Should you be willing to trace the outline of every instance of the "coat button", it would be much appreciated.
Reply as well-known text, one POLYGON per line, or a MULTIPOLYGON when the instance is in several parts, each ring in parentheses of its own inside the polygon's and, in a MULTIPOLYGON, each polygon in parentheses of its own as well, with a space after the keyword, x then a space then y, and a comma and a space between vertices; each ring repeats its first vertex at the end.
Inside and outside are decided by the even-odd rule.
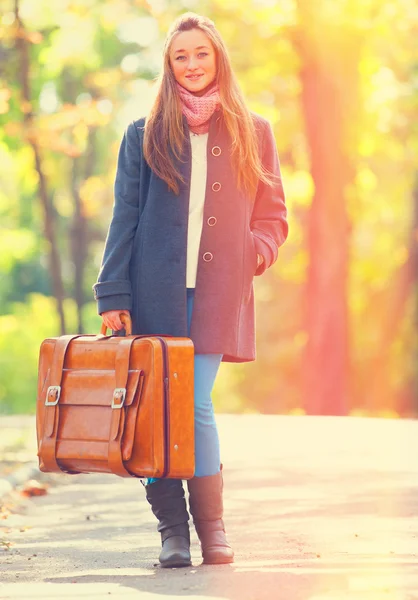
POLYGON ((220 182, 214 182, 212 185, 212 189, 214 192, 218 192, 221 188, 222 187, 220 182))
POLYGON ((212 216, 208 218, 207 222, 209 226, 213 226, 215 225, 217 221, 216 217, 212 216))
POLYGON ((218 146, 214 146, 211 151, 214 156, 219 156, 221 153, 221 148, 218 146))
POLYGON ((213 258, 213 254, 210 252, 205 252, 203 255, 203 260, 206 262, 210 262, 213 258))

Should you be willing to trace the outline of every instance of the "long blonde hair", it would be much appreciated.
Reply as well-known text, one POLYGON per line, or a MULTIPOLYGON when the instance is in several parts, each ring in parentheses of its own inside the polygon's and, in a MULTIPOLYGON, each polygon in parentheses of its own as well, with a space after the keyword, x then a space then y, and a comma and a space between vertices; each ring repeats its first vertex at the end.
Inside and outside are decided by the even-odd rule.
POLYGON ((145 124, 143 148, 145 158, 152 170, 165 181, 175 194, 179 195, 179 183, 185 181, 175 165, 175 160, 180 160, 184 142, 183 119, 180 99, 170 61, 170 49, 175 36, 181 32, 197 29, 202 30, 212 42, 215 52, 217 69, 216 76, 225 123, 231 139, 232 147, 231 158, 238 188, 253 196, 260 180, 269 185, 273 185, 273 177, 262 166, 258 141, 252 116, 246 105, 231 65, 227 50, 213 22, 208 18, 188 11, 173 22, 166 37, 163 53, 163 69, 157 80, 157 94, 145 124))

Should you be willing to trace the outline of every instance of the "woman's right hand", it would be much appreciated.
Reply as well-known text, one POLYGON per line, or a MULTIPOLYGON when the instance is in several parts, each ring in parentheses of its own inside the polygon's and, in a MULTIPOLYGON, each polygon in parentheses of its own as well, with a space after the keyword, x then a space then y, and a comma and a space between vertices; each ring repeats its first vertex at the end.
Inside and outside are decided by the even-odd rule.
POLYGON ((107 311, 102 313, 101 316, 106 327, 111 330, 118 331, 124 328, 124 325, 120 319, 120 315, 123 314, 130 316, 129 311, 125 310, 113 310, 107 311))

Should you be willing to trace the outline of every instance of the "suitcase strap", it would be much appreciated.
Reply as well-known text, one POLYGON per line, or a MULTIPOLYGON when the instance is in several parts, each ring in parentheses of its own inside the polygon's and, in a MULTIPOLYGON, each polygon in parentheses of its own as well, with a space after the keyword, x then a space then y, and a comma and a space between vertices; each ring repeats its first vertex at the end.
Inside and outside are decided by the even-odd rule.
POLYGON ((111 469, 114 474, 124 477, 130 477, 134 476, 124 467, 122 456, 122 437, 124 432, 125 420, 126 416, 123 407, 126 395, 131 353, 133 343, 136 339, 150 336, 131 336, 121 339, 118 345, 115 360, 115 378, 116 386, 113 395, 111 406, 112 410, 108 451, 108 462, 111 469))
POLYGON ((40 452, 42 460, 47 470, 51 472, 66 472, 58 464, 56 457, 56 446, 59 422, 59 407, 58 403, 61 391, 61 386, 62 374, 65 358, 70 342, 74 339, 83 336, 81 335, 65 335, 58 338, 55 346, 50 377, 51 384, 48 388, 46 396, 44 418, 43 436, 40 448, 40 452))

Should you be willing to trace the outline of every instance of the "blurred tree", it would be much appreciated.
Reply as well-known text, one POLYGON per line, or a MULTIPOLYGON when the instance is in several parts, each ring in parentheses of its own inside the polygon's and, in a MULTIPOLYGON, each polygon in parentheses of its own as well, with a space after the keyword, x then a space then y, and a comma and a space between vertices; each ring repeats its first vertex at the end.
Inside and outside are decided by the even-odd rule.
POLYGON ((307 341, 305 349, 302 372, 304 405, 308 414, 347 414, 349 404, 348 373, 349 363, 348 332, 348 255, 350 226, 347 211, 346 190, 355 178, 355 169, 350 152, 356 133, 357 113, 359 109, 358 86, 358 67, 362 44, 362 36, 351 20, 324 1, 313 3, 304 0, 298 0, 299 26, 293 38, 301 61, 300 76, 302 85, 301 96, 315 192, 311 204, 307 230, 307 241, 309 258, 305 299, 307 341))
POLYGON ((29 50, 29 43, 39 43, 41 35, 31 35, 26 29, 19 12, 19 0, 15 0, 14 13, 15 44, 19 62, 18 77, 20 76, 21 108, 27 140, 33 151, 39 185, 38 191, 44 214, 44 228, 45 236, 49 243, 49 260, 52 285, 57 304, 57 310, 59 315, 61 336, 66 333, 65 318, 63 306, 64 296, 64 291, 61 273, 61 266, 60 255, 56 239, 54 212, 41 156, 41 152, 34 126, 34 116, 30 83, 32 77, 29 50))
POLYGON ((417 20, 413 1, 393 2, 345 0, 339 3, 290 2, 279 5, 268 2, 210 3, 210 14, 223 32, 241 84, 252 107, 271 120, 275 129, 289 209, 290 235, 274 267, 256 282, 258 363, 239 368, 235 385, 248 400, 237 405, 269 412, 277 410, 335 414, 357 411, 361 414, 393 414, 400 382, 411 376, 417 378, 413 363, 417 345, 415 330, 399 327, 411 315, 407 308, 411 300, 416 305, 416 288, 392 293, 409 301, 396 306, 389 299, 392 280, 413 250, 403 247, 412 229, 410 191, 414 172, 412 156, 416 155, 416 66, 414 49, 417 20), (399 43, 386 43, 395 36, 399 43))
POLYGON ((89 260, 94 242, 105 240, 102 226, 88 221, 103 212, 108 220, 111 203, 111 188, 105 196, 97 185, 88 185, 100 176, 111 186, 116 160, 115 151, 107 152, 114 134, 106 125, 110 122, 112 112, 126 99, 131 82, 140 75, 147 77, 150 73, 150 65, 142 66, 138 59, 140 52, 135 55, 136 69, 122 68, 123 58, 138 50, 139 42, 132 41, 132 32, 125 33, 132 16, 139 17, 147 12, 120 0, 92 3, 89 11, 81 0, 72 2, 66 9, 66 18, 61 20, 61 9, 43 0, 39 3, 24 2, 24 12, 30 25, 29 29, 22 17, 19 2, 8 2, 10 10, 4 19, 6 26, 0 34, 4 39, 9 62, 4 61, 4 71, 11 90, 6 98, 12 98, 12 103, 4 102, 3 110, 5 139, 23 147, 27 144, 32 148, 40 203, 43 209, 43 233, 48 243, 49 273, 60 319, 60 331, 65 331, 64 297, 69 294, 76 300, 78 311, 78 331, 83 331, 82 313, 85 302, 93 300, 91 286, 97 272, 89 260), (17 127, 17 120, 22 119, 25 126, 17 127), (100 206, 100 200, 106 200, 106 206, 100 206))
POLYGON ((269 0, 202 0, 197 7, 187 0, 102 0, 73 0, 65 4, 41 0, 3 0, 0 18, 0 316, 3 342, 0 347, 0 410, 33 409, 36 357, 42 336, 60 333, 60 318, 54 309, 51 264, 41 193, 43 184, 51 216, 54 241, 60 259, 63 294, 62 311, 70 331, 95 331, 101 325, 90 288, 96 278, 112 208, 117 151, 123 129, 130 120, 145 115, 154 95, 148 82, 159 73, 163 38, 174 17, 190 8, 212 17, 227 44, 233 66, 250 107, 270 120, 275 133, 289 211, 290 234, 275 265, 256 280, 257 362, 241 365, 223 365, 213 398, 218 409, 228 411, 403 415, 418 414, 416 359, 418 355, 416 260, 417 228, 413 210, 418 145, 416 33, 417 21, 414 1, 346 0, 310 4, 304 0, 279 3, 269 0), (23 34, 24 45, 15 42, 23 34))
MULTIPOLYGON (((409 234, 409 238, 406 242, 404 261, 399 267, 387 291, 387 301, 384 306, 384 315, 382 319, 379 343, 380 349, 373 361, 371 372, 368 402, 369 409, 376 414, 383 405, 391 414, 397 414, 397 398, 387 378, 394 343, 398 338, 406 314, 411 321, 411 326, 416 336, 418 331, 417 325, 418 261, 418 173, 415 179, 415 186, 412 192, 412 224, 409 234), (411 316, 408 310, 408 304, 412 299, 414 308, 411 316)), ((417 369, 414 369, 412 376, 407 378, 410 389, 408 393, 409 397, 405 403, 404 409, 409 412, 413 408, 418 409, 417 379, 417 369)), ((417 355, 411 347, 411 358, 417 355)))

